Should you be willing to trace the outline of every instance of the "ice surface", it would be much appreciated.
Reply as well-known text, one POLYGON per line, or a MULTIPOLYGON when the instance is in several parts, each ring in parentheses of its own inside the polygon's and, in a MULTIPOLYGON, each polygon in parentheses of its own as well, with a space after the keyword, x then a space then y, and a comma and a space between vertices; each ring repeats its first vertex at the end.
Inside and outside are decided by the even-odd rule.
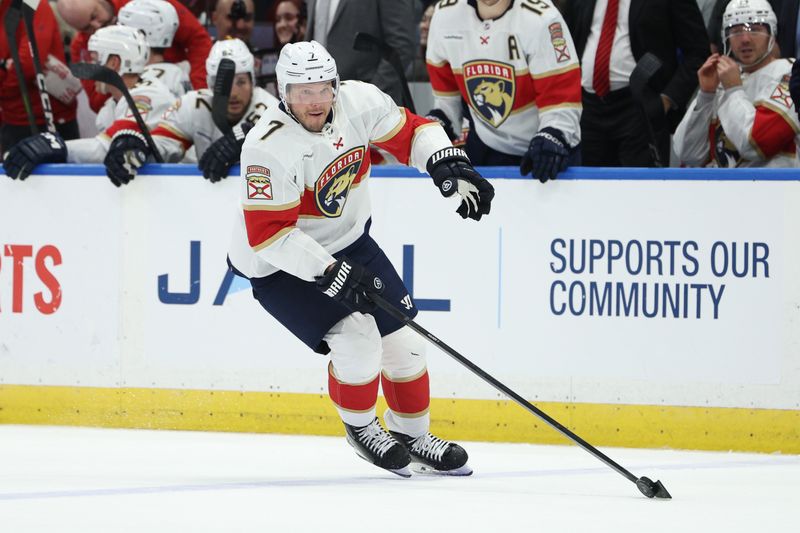
POLYGON ((294 531, 376 533, 392 531, 415 532, 529 531, 544 532, 630 532, 647 528, 647 532, 696 533, 795 530, 800 512, 800 456, 604 448, 606 454, 636 475, 663 480, 674 500, 647 500, 633 484, 576 446, 547 446, 464 442, 476 474, 466 478, 418 476, 407 480, 382 471, 357 458, 343 438, 50 427, 0 426, 0 532, 197 532, 294 531))

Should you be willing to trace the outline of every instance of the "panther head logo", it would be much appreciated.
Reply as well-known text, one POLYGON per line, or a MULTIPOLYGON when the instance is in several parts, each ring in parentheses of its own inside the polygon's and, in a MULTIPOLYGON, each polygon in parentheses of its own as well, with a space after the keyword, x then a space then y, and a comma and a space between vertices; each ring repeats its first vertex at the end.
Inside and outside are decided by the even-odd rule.
POLYGON ((477 116, 493 127, 497 128, 510 116, 513 107, 516 88, 514 66, 494 61, 478 60, 464 64, 462 71, 468 91, 469 102, 477 116))

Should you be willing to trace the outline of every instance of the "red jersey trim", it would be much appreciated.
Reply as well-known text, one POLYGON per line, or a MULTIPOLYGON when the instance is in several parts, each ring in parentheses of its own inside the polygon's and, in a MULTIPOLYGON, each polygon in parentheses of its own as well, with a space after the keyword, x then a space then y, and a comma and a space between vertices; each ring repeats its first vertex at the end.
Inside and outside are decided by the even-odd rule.
POLYGON ((402 164, 407 165, 409 161, 414 140, 418 132, 423 128, 436 124, 424 118, 414 114, 404 108, 400 108, 404 113, 403 119, 395 128, 386 135, 377 140, 372 141, 373 144, 390 153, 402 164))

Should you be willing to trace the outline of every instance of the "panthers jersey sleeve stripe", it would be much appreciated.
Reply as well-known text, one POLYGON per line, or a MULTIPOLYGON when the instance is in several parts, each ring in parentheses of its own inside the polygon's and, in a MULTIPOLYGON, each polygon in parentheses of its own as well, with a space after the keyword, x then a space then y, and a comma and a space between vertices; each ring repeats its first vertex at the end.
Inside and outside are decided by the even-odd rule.
POLYGON ((136 121, 132 119, 120 119, 113 122, 112 125, 103 132, 108 138, 113 138, 114 134, 121 130, 133 130, 139 132, 141 131, 136 121))
POLYGON ((798 133, 794 124, 783 113, 776 110, 763 101, 755 106, 755 116, 750 134, 750 143, 765 160, 771 158, 780 153, 795 153, 794 137, 798 133))
POLYGON ((405 108, 401 108, 404 113, 403 118, 399 124, 388 134, 378 139, 372 141, 375 145, 396 157, 401 164, 407 165, 411 156, 415 139, 418 133, 424 128, 438 124, 412 113, 405 108))
POLYGON ((450 96, 458 94, 460 90, 457 79, 448 62, 444 62, 439 64, 428 62, 427 67, 432 88, 434 93, 439 96, 450 96))
POLYGON ((565 71, 557 71, 553 74, 535 75, 532 77, 535 87, 535 100, 540 112, 550 108, 561 107, 567 104, 580 106, 582 100, 581 89, 581 77, 580 70, 576 64, 571 68, 565 69, 565 71))
POLYGON ((154 138, 161 136, 180 142, 184 150, 188 150, 193 144, 191 138, 178 129, 164 122, 160 122, 159 125, 151 132, 154 138))
POLYGON ((286 206, 269 206, 271 209, 255 209, 248 205, 244 205, 244 215, 248 241, 255 251, 265 248, 296 225, 300 209, 300 202, 298 201, 286 206))

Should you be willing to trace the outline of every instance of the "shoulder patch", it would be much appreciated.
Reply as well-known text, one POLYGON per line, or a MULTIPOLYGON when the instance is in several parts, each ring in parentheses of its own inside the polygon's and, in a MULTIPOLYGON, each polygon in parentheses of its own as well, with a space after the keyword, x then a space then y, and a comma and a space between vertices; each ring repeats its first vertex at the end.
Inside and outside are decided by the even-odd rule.
POLYGON ((248 199, 255 200, 272 200, 273 198, 271 187, 271 182, 270 177, 271 173, 269 169, 265 167, 256 165, 251 165, 246 167, 246 173, 245 177, 247 182, 248 199))
POLYGON ((789 84, 790 76, 789 74, 785 74, 769 98, 790 110, 793 106, 793 102, 789 90, 789 84))
POLYGON ((571 58, 567 42, 564 36, 562 25, 559 21, 549 24, 548 28, 550 35, 551 41, 555 54, 557 63, 562 63, 570 60, 571 58))

